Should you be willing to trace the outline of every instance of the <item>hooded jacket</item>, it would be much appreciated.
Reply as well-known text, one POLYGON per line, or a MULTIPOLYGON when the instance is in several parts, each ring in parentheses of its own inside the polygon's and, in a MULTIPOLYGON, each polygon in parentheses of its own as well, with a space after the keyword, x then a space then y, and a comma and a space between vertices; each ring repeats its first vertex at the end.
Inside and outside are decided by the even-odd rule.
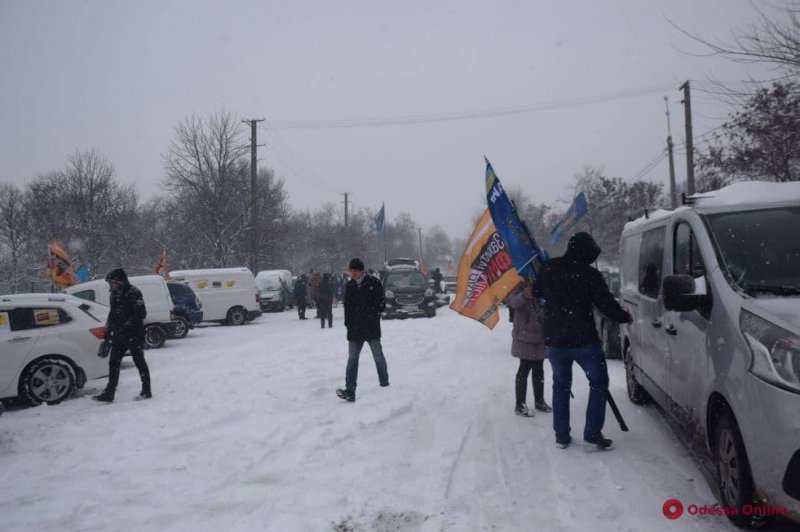
POLYGON ((381 316, 385 304, 383 287, 380 281, 372 275, 365 274, 359 284, 354 278, 347 282, 344 301, 345 325, 347 329, 347 341, 364 341, 379 340, 381 336, 381 328, 380 324, 381 316))
POLYGON ((143 320, 146 316, 146 309, 142 294, 137 288, 131 285, 123 269, 113 269, 106 277, 106 281, 115 282, 122 286, 120 290, 110 290, 110 310, 106 325, 106 332, 112 343, 143 344, 145 337, 145 328, 143 320))
POLYGON ((590 265, 599 257, 601 250, 589 233, 582 232, 571 236, 567 250, 562 257, 550 260, 545 263, 535 288, 537 297, 544 299, 544 314, 543 325, 546 345, 553 347, 577 347, 601 342, 595 327, 594 314, 594 306, 610 319, 619 323, 628 323, 629 315, 614 298, 599 271, 590 265))

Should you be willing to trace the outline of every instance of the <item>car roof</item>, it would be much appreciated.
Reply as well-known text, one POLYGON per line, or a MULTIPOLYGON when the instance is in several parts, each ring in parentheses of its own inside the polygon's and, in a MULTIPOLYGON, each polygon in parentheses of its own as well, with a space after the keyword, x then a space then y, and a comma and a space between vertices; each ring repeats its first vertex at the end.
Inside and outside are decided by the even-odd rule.
POLYGON ((100 310, 106 312, 110 311, 108 307, 95 302, 90 301, 67 294, 39 293, 34 293, 30 294, 22 294, 6 295, 0 296, 0 306, 3 307, 15 306, 30 307, 40 306, 44 304, 52 304, 56 306, 67 305, 79 306, 85 304, 96 310, 100 310))

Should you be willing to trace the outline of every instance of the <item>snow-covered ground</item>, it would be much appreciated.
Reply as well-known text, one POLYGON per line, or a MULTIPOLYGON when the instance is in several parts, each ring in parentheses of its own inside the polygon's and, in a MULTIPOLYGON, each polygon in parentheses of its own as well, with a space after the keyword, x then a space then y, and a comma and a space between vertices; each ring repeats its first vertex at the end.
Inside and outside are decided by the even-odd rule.
MULTIPOLYGON (((531 420, 515 416, 513 383, 518 361, 510 356, 510 327, 506 313, 494 332, 443 307, 436 318, 383 322, 384 341, 391 386, 380 389, 368 346, 362 353, 356 403, 347 403, 335 397, 335 389, 343 385, 347 348, 340 307, 334 310, 334 329, 320 329, 318 320, 299 321, 295 312, 268 314, 244 327, 206 327, 147 355, 152 375, 154 399, 142 402, 132 400, 139 390, 138 373, 126 358, 116 402, 106 406, 89 399, 106 381, 91 381, 79 396, 57 406, 13 409, 0 417, 0 529, 5 531, 54 530, 284 530, 550 530, 734 530, 724 517, 686 516, 671 522, 661 512, 666 499, 677 498, 687 505, 715 504, 715 498, 697 468, 654 407, 634 407, 625 396, 623 365, 610 360, 612 391, 632 431, 622 434, 609 410, 605 433, 616 441, 616 450, 590 453, 579 443, 565 450, 555 449, 550 415, 538 413, 531 420)), ((588 385, 576 366, 572 407, 573 437, 580 441, 588 385)), ((547 398, 552 383, 546 362, 547 398)))

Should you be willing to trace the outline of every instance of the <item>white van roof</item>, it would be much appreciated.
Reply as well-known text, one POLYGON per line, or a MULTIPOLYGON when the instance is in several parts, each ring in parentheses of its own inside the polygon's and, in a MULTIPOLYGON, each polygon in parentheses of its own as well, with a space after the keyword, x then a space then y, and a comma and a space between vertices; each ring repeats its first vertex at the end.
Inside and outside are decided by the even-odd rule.
POLYGON ((252 272, 246 267, 241 267, 239 268, 230 268, 208 269, 182 270, 178 270, 170 272, 171 277, 204 276, 225 275, 246 273, 252 276, 252 272))

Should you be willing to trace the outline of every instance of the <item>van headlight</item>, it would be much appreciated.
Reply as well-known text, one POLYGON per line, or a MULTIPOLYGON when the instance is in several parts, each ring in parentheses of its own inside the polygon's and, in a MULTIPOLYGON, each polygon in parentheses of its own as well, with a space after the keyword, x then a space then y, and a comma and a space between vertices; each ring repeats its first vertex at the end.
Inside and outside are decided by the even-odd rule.
POLYGON ((748 311, 742 310, 740 316, 740 327, 748 343, 753 355, 753 359, 750 372, 762 379, 783 388, 796 392, 800 392, 800 337, 748 311))
POLYGON ((395 294, 390 290, 386 290, 385 293, 385 297, 388 298, 394 298, 395 296, 395 294))

